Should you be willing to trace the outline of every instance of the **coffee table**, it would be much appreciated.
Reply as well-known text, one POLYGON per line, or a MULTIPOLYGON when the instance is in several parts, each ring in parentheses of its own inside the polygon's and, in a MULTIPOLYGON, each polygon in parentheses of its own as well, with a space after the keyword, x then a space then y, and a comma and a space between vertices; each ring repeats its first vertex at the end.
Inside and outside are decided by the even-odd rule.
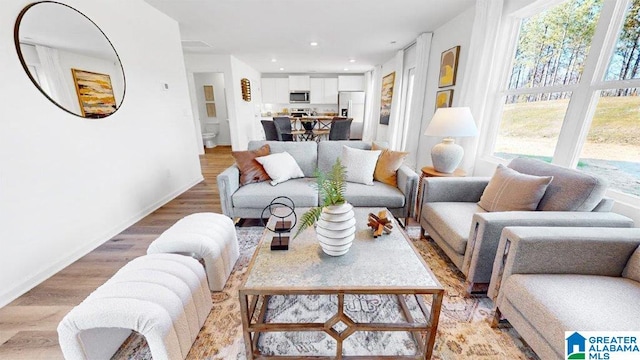
MULTIPOLYGON (((395 219, 393 233, 373 239, 371 229, 366 226, 368 213, 377 214, 382 208, 354 208, 357 223, 356 238, 348 253, 337 258, 322 253, 313 228, 308 228, 296 238, 291 240, 287 251, 270 251, 270 243, 274 234, 266 230, 247 269, 247 277, 239 291, 244 340, 248 359, 293 358, 279 354, 261 354, 258 348, 260 337, 276 332, 287 334, 294 332, 311 332, 327 334, 335 341, 335 353, 295 355, 296 359, 312 358, 317 359, 386 358, 429 359, 433 350, 444 290, 395 219), (416 352, 412 354, 381 356, 374 354, 343 354, 343 346, 348 337, 357 332, 382 332, 403 332, 411 337, 415 343, 416 352), (301 312, 301 322, 277 321, 269 301, 278 297, 277 301, 294 296, 324 297, 336 303, 334 314, 323 321, 308 321, 309 317, 301 312), (401 320, 366 322, 354 321, 345 307, 345 298, 380 295, 396 299, 401 320), (431 306, 426 306, 422 295, 431 296, 431 306), (409 300, 415 305, 411 311, 407 304, 409 300)), ((273 228, 276 219, 272 215, 267 226, 273 228)), ((296 209, 298 218, 308 209, 296 209)))

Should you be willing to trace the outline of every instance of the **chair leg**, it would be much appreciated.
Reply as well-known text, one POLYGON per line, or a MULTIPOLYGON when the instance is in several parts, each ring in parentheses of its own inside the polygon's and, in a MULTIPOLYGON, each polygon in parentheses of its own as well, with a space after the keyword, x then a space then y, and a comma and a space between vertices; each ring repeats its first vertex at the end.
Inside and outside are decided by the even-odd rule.
POLYGON ((493 328, 497 328, 499 325, 502 319, 502 315, 501 312, 498 307, 496 307, 494 316, 491 322, 491 325, 489 325, 493 328))

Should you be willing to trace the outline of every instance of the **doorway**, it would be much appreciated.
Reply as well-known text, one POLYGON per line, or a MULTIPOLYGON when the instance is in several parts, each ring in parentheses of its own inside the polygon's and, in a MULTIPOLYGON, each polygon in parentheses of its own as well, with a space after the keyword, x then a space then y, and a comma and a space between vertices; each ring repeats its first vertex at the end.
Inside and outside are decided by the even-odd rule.
POLYGON ((224 74, 219 72, 205 72, 201 73, 194 73, 194 84, 196 97, 197 111, 193 112, 197 114, 203 139, 206 145, 231 145, 231 141, 227 105, 224 74), (213 139, 210 137, 206 139, 207 134, 217 134, 213 139))

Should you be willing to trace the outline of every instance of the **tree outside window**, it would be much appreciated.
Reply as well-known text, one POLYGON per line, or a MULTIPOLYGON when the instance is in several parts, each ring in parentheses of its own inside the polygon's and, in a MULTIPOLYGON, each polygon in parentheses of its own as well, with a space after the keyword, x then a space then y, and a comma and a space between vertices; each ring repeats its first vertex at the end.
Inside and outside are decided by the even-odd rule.
POLYGON ((502 117, 493 148, 493 155, 505 159, 523 156, 558 162, 554 157, 566 149, 577 149, 574 164, 583 171, 601 175, 610 180, 611 188, 640 197, 640 0, 617 0, 621 3, 628 4, 623 22, 614 46, 592 46, 596 32, 601 30, 598 21, 610 23, 611 18, 600 18, 601 14, 614 12, 603 12, 603 0, 570 0, 522 20, 510 72, 503 95, 502 117), (600 58, 606 59, 608 66, 599 80, 596 66, 585 66, 588 58, 592 60, 600 58), (577 136, 566 129, 580 128, 586 136, 577 136), (613 52, 609 58, 600 53, 612 48, 613 52), (575 111, 575 108, 593 107, 593 111, 575 111), (573 119, 566 114, 588 114, 573 119))

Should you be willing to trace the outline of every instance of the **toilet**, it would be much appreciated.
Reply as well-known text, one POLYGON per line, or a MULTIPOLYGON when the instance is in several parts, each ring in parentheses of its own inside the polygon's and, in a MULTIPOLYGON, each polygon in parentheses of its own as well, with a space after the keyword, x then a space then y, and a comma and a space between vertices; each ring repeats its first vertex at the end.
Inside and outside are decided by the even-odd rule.
POLYGON ((216 145, 216 138, 219 132, 219 124, 216 124, 211 123, 207 124, 204 124, 202 133, 202 137, 204 145, 207 148, 214 148, 216 145))

